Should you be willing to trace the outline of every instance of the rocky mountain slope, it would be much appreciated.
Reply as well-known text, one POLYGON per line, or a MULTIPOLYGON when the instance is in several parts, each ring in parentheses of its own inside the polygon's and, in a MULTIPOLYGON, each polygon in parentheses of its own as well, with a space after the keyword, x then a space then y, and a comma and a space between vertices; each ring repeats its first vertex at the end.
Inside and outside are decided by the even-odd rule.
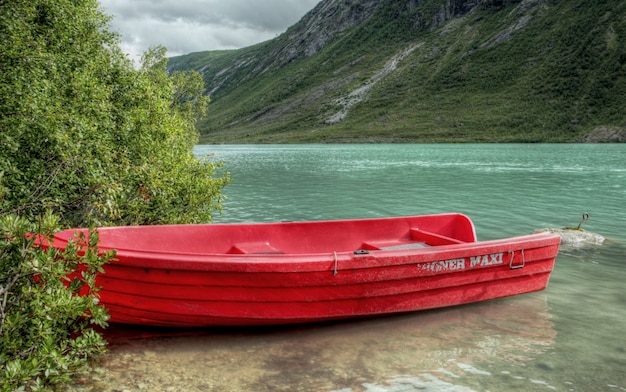
POLYGON ((594 140, 584 137, 595 129, 610 128, 623 135, 626 118, 626 3, 615 0, 596 2, 560 0, 324 0, 287 31, 273 40, 239 50, 194 53, 170 59, 170 71, 194 69, 202 73, 212 100, 209 116, 199 124, 203 142, 497 142, 564 142, 594 140))

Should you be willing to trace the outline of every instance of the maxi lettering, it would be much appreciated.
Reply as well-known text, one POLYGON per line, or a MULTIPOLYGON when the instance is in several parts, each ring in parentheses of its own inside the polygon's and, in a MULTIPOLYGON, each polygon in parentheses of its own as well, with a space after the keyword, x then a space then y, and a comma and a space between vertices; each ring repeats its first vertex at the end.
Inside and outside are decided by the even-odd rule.
POLYGON ((501 264, 503 263, 503 253, 496 253, 498 254, 493 254, 480 256, 470 257, 470 268, 487 266, 501 264))
POLYGON ((417 266, 421 271, 436 272, 456 272, 468 269, 497 265, 503 264, 503 253, 494 253, 496 254, 491 254, 476 256, 472 256, 468 258, 460 258, 422 263, 418 263, 417 266))

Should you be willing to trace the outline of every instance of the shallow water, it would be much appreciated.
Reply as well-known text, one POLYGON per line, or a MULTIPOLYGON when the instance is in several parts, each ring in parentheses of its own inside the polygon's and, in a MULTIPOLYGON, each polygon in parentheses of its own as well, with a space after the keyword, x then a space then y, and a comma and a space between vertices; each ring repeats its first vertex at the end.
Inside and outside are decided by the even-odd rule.
POLYGON ((335 219, 459 211, 473 218, 480 240, 524 234, 543 227, 576 226, 585 210, 592 216, 583 228, 606 236, 605 244, 561 249, 547 291, 446 309, 368 319, 279 328, 215 329, 177 331, 116 326, 106 332, 111 349, 89 372, 79 376, 71 389, 79 391, 339 391, 343 392, 450 391, 626 391, 626 212, 626 145, 343 145, 253 146, 198 146, 195 153, 223 160, 234 181, 225 191, 228 196, 221 222, 335 219))

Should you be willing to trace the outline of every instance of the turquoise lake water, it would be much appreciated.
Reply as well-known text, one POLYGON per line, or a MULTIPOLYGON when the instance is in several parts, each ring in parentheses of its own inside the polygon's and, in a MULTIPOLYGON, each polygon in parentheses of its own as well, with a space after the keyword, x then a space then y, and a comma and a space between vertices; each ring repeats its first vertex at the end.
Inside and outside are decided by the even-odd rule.
POLYGON ((355 218, 457 212, 471 216, 480 240, 525 234, 544 227, 577 226, 584 211, 592 216, 582 227, 607 238, 602 245, 562 247, 547 291, 453 308, 370 319, 281 328, 173 331, 114 328, 106 333, 111 343, 108 355, 75 385, 76 390, 121 391, 339 391, 343 392, 474 391, 626 391, 626 145, 581 144, 497 145, 371 145, 240 145, 196 146, 195 154, 224 162, 234 181, 227 188, 223 215, 215 217, 217 222, 255 222, 355 218))

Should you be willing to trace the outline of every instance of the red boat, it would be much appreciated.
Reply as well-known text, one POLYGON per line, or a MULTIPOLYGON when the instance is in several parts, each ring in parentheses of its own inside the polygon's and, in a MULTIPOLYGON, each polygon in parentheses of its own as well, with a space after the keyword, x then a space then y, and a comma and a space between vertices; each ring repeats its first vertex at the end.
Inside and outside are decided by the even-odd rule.
MULTIPOLYGON (((219 224, 110 227, 98 229, 101 250, 117 249, 117 260, 105 266, 105 273, 98 277, 97 284, 102 287, 101 302, 108 308, 112 322, 145 325, 182 327, 287 324, 371 316, 464 304, 536 291, 546 288, 559 248, 560 236, 553 233, 540 233, 498 240, 477 241, 473 222, 462 213, 405 217, 326 221, 241 224, 219 224)), ((57 234, 53 246, 63 249, 76 230, 67 230, 57 234)))

